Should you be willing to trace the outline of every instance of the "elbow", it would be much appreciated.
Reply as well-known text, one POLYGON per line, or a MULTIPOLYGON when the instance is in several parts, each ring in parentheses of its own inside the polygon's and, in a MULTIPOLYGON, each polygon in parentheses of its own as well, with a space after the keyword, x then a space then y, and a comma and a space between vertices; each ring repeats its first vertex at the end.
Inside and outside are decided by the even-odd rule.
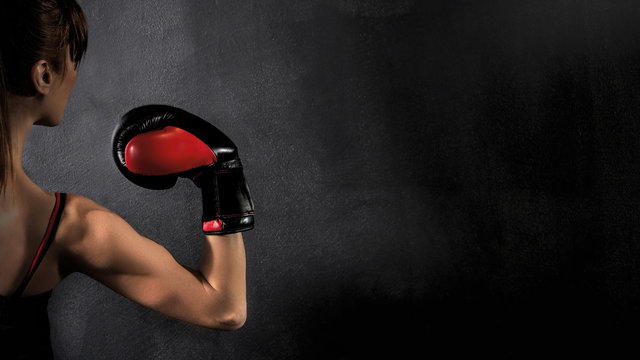
POLYGON ((236 311, 228 313, 221 317, 216 320, 216 328, 220 330, 224 330, 229 331, 237 330, 243 327, 246 321, 247 316, 246 315, 246 311, 236 311))
POLYGON ((228 331, 237 330, 243 327, 246 321, 246 313, 235 313, 229 316, 230 317, 225 318, 223 322, 224 330, 230 330, 228 331))
POLYGON ((230 331, 237 330, 243 327, 247 318, 246 305, 217 315, 207 326, 214 329, 221 330, 230 331))

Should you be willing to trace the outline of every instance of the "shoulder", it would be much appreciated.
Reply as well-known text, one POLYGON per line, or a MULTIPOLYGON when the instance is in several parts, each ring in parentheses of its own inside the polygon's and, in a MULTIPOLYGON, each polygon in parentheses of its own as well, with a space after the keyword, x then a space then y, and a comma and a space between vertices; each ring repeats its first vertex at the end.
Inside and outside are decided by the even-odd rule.
POLYGON ((123 232, 134 233, 136 232, 118 215, 89 198, 76 194, 68 193, 66 197, 65 205, 56 237, 56 242, 62 247, 66 262, 73 266, 73 271, 77 271, 76 267, 87 261, 97 265, 102 261, 109 261, 106 257, 109 253, 109 248, 112 243, 112 239, 123 232))
POLYGON ((59 230, 59 237, 66 242, 73 242, 89 235, 97 235, 97 233, 104 232, 111 222, 115 221, 118 216, 107 208, 86 197, 75 194, 66 194, 66 199, 59 230))

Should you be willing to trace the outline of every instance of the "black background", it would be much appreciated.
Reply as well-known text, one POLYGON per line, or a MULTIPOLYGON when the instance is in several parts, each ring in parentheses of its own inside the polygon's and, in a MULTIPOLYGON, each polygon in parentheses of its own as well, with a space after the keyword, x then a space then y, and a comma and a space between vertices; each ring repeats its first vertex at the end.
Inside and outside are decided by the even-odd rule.
POLYGON ((60 359, 361 359, 376 355, 391 358, 467 355, 509 356, 610 355, 634 349, 639 308, 638 265, 640 65, 640 6, 634 1, 475 1, 348 0, 336 1, 81 1, 90 25, 90 45, 61 127, 33 130, 25 152, 25 168, 44 188, 83 194, 118 213, 142 234, 167 247, 182 264, 196 266, 201 247, 199 191, 185 180, 169 191, 144 190, 126 181, 110 158, 111 134, 120 116, 135 106, 156 102, 181 107, 214 123, 237 143, 256 206, 256 228, 246 234, 249 316, 242 330, 221 333, 176 321, 135 304, 82 274, 73 274, 56 288, 50 306, 55 352, 60 359))

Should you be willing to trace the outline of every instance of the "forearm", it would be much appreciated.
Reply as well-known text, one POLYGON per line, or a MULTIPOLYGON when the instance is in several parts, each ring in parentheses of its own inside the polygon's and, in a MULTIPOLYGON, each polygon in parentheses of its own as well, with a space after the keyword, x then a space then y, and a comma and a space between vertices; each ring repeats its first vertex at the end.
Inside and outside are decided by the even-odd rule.
POLYGON ((216 306, 223 312, 230 312, 235 314, 235 316, 246 317, 246 262, 245 251, 242 233, 237 231, 237 233, 222 235, 205 235, 205 239, 204 246, 198 268, 204 277, 212 287, 216 306))

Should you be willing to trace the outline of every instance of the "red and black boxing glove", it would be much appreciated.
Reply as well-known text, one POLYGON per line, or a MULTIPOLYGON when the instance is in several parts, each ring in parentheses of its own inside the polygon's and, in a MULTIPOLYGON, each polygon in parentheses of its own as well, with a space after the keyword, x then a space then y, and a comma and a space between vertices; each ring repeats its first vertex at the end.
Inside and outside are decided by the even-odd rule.
POLYGON ((205 234, 225 234, 251 230, 254 225, 254 207, 243 172, 243 168, 236 145, 223 133, 210 123, 189 112, 174 107, 163 105, 147 105, 132 109, 123 116, 113 135, 113 156, 118 168, 127 179, 140 186, 151 189, 167 189, 175 185, 179 176, 191 179, 202 191, 203 212, 202 225, 205 234))

